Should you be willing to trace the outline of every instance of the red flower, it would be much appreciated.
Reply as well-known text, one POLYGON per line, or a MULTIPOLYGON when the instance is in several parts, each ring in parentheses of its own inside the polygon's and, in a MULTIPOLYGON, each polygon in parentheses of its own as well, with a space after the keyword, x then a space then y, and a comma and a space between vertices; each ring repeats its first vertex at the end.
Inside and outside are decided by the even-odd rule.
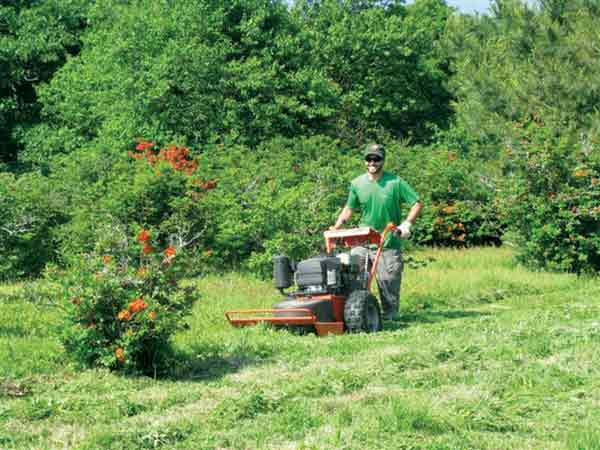
POLYGON ((150 244, 146 243, 145 243, 143 248, 142 250, 144 254, 149 254, 153 252, 154 250, 152 246, 150 244))
POLYGON ((148 150, 155 146, 155 144, 156 143, 143 140, 140 140, 137 145, 135 149, 141 152, 148 150))
POLYGON ((165 249, 164 254, 165 256, 169 258, 175 256, 176 252, 176 248, 173 246, 169 246, 165 249))
POLYGON ((111 262, 112 258, 110 255, 104 255, 103 258, 104 263, 107 264, 111 262))
POLYGON ((151 237, 149 232, 145 229, 142 229, 139 233, 137 238, 138 242, 142 243, 146 243, 150 238, 151 237))

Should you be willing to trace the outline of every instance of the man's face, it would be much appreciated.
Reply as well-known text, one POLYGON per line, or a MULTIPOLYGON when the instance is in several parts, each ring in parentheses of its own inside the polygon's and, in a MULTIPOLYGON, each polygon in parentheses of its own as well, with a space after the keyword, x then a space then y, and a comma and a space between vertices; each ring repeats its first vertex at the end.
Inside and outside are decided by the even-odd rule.
POLYGON ((365 163, 367 166, 367 170, 369 173, 374 175, 379 173, 383 169, 384 161, 380 156, 374 155, 367 155, 365 159, 365 163))

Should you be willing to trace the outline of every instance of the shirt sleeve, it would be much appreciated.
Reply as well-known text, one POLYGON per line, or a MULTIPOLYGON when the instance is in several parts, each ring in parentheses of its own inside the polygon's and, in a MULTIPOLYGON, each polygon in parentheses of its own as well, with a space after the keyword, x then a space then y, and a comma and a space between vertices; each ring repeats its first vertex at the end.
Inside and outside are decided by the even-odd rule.
POLYGON ((400 178, 399 186, 400 200, 410 205, 412 205, 420 199, 418 194, 407 182, 400 178))
POLYGON ((345 206, 354 210, 359 209, 360 205, 357 192, 356 191, 355 187, 351 184, 350 186, 348 198, 345 206))

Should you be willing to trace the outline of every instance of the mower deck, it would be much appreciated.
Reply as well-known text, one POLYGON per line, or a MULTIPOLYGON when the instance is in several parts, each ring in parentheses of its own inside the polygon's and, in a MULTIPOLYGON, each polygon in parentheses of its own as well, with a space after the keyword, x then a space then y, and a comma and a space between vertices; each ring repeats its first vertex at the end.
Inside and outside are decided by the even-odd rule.
POLYGON ((292 308, 287 307, 283 308, 236 310, 225 312, 225 316, 231 325, 238 327, 253 325, 263 322, 270 323, 274 325, 309 326, 314 326, 317 335, 321 336, 329 334, 343 334, 344 330, 343 313, 344 302, 345 298, 341 296, 329 294, 325 295, 299 296, 295 299, 297 304, 301 305, 304 300, 306 302, 315 300, 323 302, 330 302, 331 310, 333 314, 334 321, 320 321, 316 314, 309 308, 296 307, 292 308))

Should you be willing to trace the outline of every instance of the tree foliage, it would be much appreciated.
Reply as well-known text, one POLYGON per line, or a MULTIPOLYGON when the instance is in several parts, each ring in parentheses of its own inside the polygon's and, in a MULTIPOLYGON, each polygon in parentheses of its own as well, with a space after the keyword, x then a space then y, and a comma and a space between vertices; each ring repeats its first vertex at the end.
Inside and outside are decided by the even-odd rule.
POLYGON ((323 134, 344 138, 349 142, 360 142, 379 133, 424 140, 427 130, 445 124, 449 114, 444 57, 437 51, 448 9, 441 1, 426 0, 407 8, 398 3, 392 6, 364 5, 356 11, 356 4, 333 1, 298 4, 292 13, 282 1, 261 0, 224 2, 193 0, 180 1, 173 5, 139 0, 130 4, 115 1, 95 6, 90 13, 90 32, 83 37, 84 46, 80 55, 70 60, 48 85, 40 89, 44 122, 26 135, 27 158, 40 163, 57 153, 68 153, 94 141, 115 148, 140 136, 150 136, 163 142, 175 140, 197 148, 207 143, 238 143, 252 146, 275 137, 296 137, 323 134))
POLYGON ((456 97, 457 122, 471 134, 486 142, 488 149, 497 151, 504 138, 511 134, 511 123, 541 115, 547 124, 558 129, 573 126, 579 129, 598 127, 597 105, 599 100, 600 64, 595 30, 600 22, 600 11, 594 2, 583 1, 563 2, 559 0, 542 2, 542 10, 534 9, 524 2, 515 0, 497 0, 494 6, 492 16, 453 16, 447 41, 448 51, 456 55, 452 84, 456 97))
POLYGON ((69 55, 76 55, 80 48, 80 36, 86 26, 86 14, 87 2, 83 0, 63 0, 41 1, 14 0, 0 3, 0 170, 4 164, 14 168, 17 161, 19 152, 22 148, 21 134, 31 126, 39 122, 40 105, 37 100, 36 87, 50 80, 57 69, 63 65, 69 55))

